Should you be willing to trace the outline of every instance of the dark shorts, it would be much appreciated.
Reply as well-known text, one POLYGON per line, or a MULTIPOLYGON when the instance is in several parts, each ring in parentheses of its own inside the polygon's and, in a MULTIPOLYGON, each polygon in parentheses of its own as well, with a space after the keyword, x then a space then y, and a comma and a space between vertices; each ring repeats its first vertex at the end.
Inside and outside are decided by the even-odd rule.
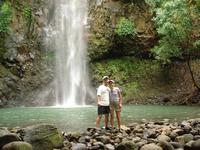
POLYGON ((98 115, 107 114, 109 114, 110 110, 109 106, 98 106, 98 115))

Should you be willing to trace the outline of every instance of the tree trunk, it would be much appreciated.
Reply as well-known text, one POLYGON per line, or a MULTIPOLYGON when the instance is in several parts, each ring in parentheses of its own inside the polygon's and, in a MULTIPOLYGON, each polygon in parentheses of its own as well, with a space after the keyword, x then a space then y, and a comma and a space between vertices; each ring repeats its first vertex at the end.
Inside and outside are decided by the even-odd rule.
POLYGON ((200 88, 196 82, 194 76, 193 72, 192 71, 190 62, 191 58, 191 57, 189 54, 187 61, 187 63, 189 70, 192 80, 193 84, 197 90, 199 92, 200 92, 200 88))

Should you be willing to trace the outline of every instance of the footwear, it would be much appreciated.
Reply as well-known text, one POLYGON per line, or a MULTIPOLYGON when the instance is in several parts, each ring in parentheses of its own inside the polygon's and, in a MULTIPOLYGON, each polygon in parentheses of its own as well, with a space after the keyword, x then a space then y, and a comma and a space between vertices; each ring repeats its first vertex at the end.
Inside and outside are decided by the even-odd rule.
POLYGON ((122 133, 122 129, 121 128, 117 128, 117 131, 122 133))
POLYGON ((113 128, 109 127, 104 128, 107 130, 111 130, 113 128))

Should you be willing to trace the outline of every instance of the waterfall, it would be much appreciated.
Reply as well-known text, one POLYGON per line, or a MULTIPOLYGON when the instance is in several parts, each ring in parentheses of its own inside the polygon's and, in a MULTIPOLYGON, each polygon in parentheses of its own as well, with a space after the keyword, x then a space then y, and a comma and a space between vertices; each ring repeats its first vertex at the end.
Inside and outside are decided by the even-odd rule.
POLYGON ((56 105, 68 106, 81 105, 85 105, 85 101, 87 94, 89 85, 88 81, 87 60, 86 54, 87 45, 84 37, 85 33, 85 26, 87 23, 87 0, 54 0, 55 11, 53 21, 54 19, 54 25, 53 29, 56 33, 53 40, 52 45, 55 49, 56 53, 56 77, 55 82, 56 86, 55 90, 56 96, 56 105))

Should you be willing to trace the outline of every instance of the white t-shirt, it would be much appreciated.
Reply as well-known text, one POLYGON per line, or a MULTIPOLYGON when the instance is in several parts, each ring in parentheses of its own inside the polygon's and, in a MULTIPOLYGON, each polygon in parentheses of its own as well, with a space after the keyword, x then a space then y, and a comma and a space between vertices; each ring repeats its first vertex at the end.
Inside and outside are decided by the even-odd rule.
POLYGON ((109 106, 110 102, 109 104, 109 96, 110 88, 104 85, 100 85, 97 91, 97 96, 101 96, 100 101, 98 103, 99 105, 104 106, 109 106))

